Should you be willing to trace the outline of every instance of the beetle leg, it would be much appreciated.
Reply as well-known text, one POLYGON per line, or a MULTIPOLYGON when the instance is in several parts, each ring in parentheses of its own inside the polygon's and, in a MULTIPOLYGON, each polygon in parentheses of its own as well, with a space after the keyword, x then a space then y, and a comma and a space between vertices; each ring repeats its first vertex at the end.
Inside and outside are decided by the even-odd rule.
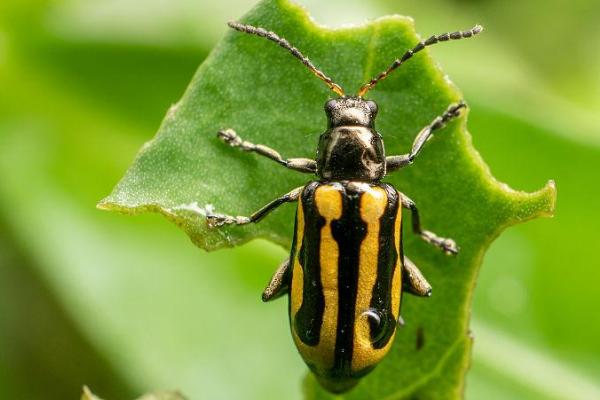
POLYGON ((272 201, 248 217, 244 216, 232 216, 223 214, 213 213, 211 211, 207 211, 206 217, 208 226, 211 228, 219 227, 225 225, 233 224, 238 225, 244 225, 250 223, 255 223, 259 221, 268 214, 284 203, 289 202, 297 201, 303 187, 299 187, 272 201))
POLYGON ((224 142, 232 147, 237 147, 244 151, 257 153, 270 159, 290 169, 306 173, 316 173, 316 161, 311 159, 303 158, 297 158, 283 159, 281 155, 276 150, 261 144, 255 144, 241 139, 235 131, 231 129, 226 129, 218 132, 217 136, 224 142))
POLYGON ((412 146, 411 152, 407 154, 395 156, 390 156, 386 157, 386 172, 392 172, 411 164, 420 152, 424 145, 432 136, 433 132, 442 128, 449 122, 460 115, 460 110, 467 107, 463 101, 458 102, 460 103, 450 105, 442 115, 437 117, 427 126, 421 130, 415 139, 412 146))
POLYGON ((289 275, 290 259, 288 258, 281 263, 273 275, 269 283, 263 292, 262 297, 263 302, 267 302, 275 299, 287 293, 289 289, 289 275))
POLYGON ((206 219, 209 228, 215 228, 220 226, 233 224, 236 225, 244 225, 250 223, 255 223, 259 221, 268 214, 284 203, 297 201, 304 186, 297 188, 278 198, 272 201, 260 209, 249 216, 236 216, 214 213, 207 207, 206 219))
POLYGON ((400 194, 403 207, 410 209, 412 216, 412 224, 413 230, 416 234, 420 235, 422 239, 429 243, 434 245, 442 250, 444 253, 456 255, 459 249, 453 239, 440 237, 434 233, 426 230, 423 230, 421 226, 419 212, 414 202, 404 194, 398 193, 400 194))
POLYGON ((418 268, 408 257, 404 256, 404 261, 402 265, 403 281, 403 289, 410 293, 418 296, 427 297, 431 296, 432 290, 431 286, 418 268))
POLYGON ((402 316, 400 315, 399 314, 397 321, 397 326, 401 328, 405 326, 405 322, 402 316))

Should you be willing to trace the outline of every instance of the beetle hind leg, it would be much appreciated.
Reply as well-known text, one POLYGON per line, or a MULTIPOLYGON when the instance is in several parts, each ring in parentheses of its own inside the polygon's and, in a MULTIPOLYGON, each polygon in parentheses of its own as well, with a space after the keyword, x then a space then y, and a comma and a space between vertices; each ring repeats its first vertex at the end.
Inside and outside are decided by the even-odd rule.
POLYGON ((269 283, 263 292, 262 297, 262 301, 267 302, 273 300, 280 297, 285 294, 289 292, 289 273, 290 259, 288 258, 281 263, 273 275, 269 283))
POLYGON ((405 256, 403 266, 403 287, 407 292, 418 296, 427 297, 431 296, 432 290, 431 286, 418 268, 409 258, 405 256))

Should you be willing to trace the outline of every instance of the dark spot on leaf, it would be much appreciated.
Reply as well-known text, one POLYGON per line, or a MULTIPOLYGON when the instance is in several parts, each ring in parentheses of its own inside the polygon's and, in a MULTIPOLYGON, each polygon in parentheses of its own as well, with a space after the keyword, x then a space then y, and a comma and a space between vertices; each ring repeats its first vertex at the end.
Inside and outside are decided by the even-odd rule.
POLYGON ((425 343, 424 344, 425 339, 424 334, 424 330, 422 326, 419 326, 417 329, 416 334, 416 338, 415 347, 417 351, 421 350, 425 343))

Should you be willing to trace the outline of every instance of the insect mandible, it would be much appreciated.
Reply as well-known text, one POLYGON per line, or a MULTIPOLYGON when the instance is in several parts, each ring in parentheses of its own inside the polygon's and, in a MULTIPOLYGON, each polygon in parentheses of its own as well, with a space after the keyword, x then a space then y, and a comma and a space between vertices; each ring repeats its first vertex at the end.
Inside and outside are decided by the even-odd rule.
POLYGON ((460 115, 460 110, 466 107, 463 101, 453 104, 418 133, 408 154, 385 156, 383 139, 375 129, 375 118, 379 109, 375 102, 364 98, 366 93, 419 51, 438 42, 472 37, 483 30, 479 24, 470 30, 436 35, 422 41, 394 62, 384 71, 362 86, 356 96, 346 96, 342 88, 320 70, 296 48, 273 32, 261 28, 230 21, 229 26, 238 31, 263 37, 286 49, 339 96, 324 104, 329 126, 319 139, 316 159, 298 158, 285 159, 276 151, 264 145, 243 141, 233 129, 218 131, 218 137, 226 143, 244 151, 257 153, 295 171, 316 174, 317 179, 274 200, 248 217, 219 214, 212 211, 207 213, 207 224, 213 228, 229 224, 242 225, 257 222, 284 203, 298 202, 294 234, 290 257, 281 263, 261 297, 266 302, 289 293, 289 319, 292 336, 299 352, 320 383, 330 391, 338 393, 348 390, 377 365, 390 349, 400 317, 401 294, 403 290, 418 296, 431 296, 431 286, 417 267, 402 251, 402 207, 411 210, 413 231, 427 242, 452 255, 458 254, 458 248, 452 239, 444 238, 422 228, 417 207, 412 200, 389 184, 380 181, 389 173, 410 165, 419 154, 432 134, 460 115))

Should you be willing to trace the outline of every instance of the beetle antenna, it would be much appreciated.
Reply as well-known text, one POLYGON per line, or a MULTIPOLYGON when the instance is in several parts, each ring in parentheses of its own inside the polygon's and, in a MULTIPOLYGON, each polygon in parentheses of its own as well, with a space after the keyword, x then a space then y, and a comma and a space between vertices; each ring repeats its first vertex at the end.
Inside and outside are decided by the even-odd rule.
POLYGON ((327 84, 330 89, 337 94, 342 97, 345 95, 344 90, 330 78, 327 76, 320 70, 305 56, 295 47, 290 44, 286 39, 280 37, 272 31, 268 31, 263 28, 243 24, 233 21, 228 22, 228 26, 238 31, 263 37, 276 43, 283 48, 288 50, 291 54, 302 62, 305 66, 309 68, 312 73, 327 84))
POLYGON ((451 33, 446 33, 439 35, 434 35, 426 40, 420 42, 413 48, 405 53, 402 57, 395 60, 388 69, 379 74, 370 81, 361 87, 358 93, 359 98, 363 96, 379 82, 385 79, 392 72, 401 66, 406 61, 410 59, 414 55, 428 46, 441 42, 452 40, 457 40, 465 38, 469 38, 478 34, 483 31, 483 27, 481 25, 477 25, 467 31, 458 31, 451 33))

